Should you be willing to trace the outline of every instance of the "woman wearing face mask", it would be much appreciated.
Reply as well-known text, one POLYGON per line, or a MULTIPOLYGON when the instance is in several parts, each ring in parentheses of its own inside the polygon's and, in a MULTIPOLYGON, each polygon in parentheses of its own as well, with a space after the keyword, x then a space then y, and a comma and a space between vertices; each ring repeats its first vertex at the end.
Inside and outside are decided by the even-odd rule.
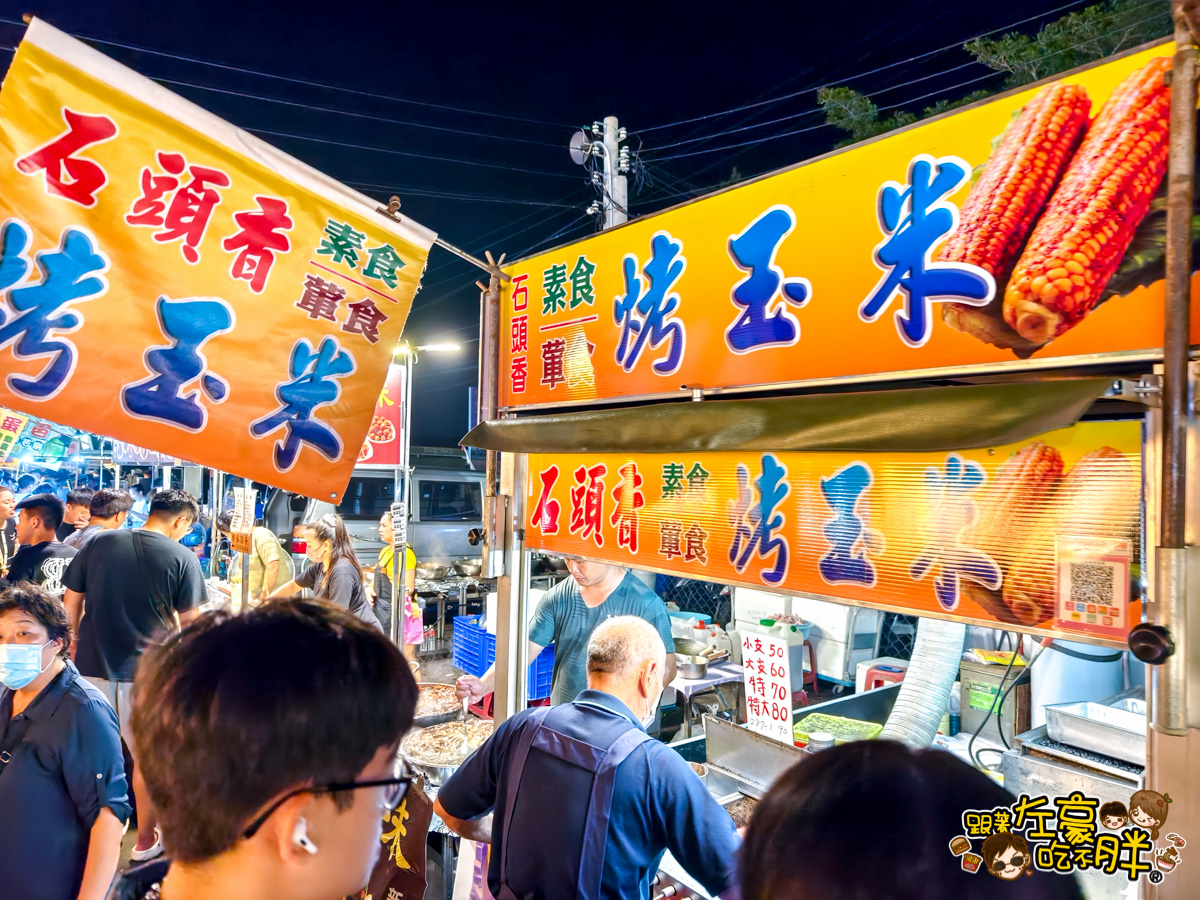
POLYGON ((272 597, 288 597, 297 594, 301 588, 312 590, 314 594, 346 609, 363 621, 381 628, 379 621, 373 611, 363 584, 363 573, 354 551, 353 545, 340 516, 329 514, 303 526, 302 532, 306 541, 305 553, 310 562, 309 566, 293 580, 273 592, 272 597))
POLYGON ((82 678, 69 657, 71 634, 63 601, 28 581, 0 593, 0 870, 5 900, 103 900, 118 865, 123 827, 130 813, 117 716, 100 691, 82 678))

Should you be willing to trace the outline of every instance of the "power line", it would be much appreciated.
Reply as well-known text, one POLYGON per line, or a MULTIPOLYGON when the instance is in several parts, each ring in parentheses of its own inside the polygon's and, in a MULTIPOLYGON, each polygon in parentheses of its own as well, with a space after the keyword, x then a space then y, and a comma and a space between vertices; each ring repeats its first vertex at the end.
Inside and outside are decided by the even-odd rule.
MULTIPOLYGON (((559 128, 568 128, 572 126, 559 123, 480 110, 476 110, 388 95, 334 85, 231 65, 103 39, 74 34, 76 38, 94 43, 206 66, 232 72, 257 76, 315 88, 323 89, 375 99, 409 104, 454 113, 483 116, 559 128)), ((0 23, 25 27, 25 22, 0 17, 0 23)))
POLYGON ((336 114, 416 128, 452 133, 458 135, 556 148, 561 150, 561 142, 557 143, 471 131, 444 126, 433 125, 352 111, 303 103, 238 91, 197 84, 190 82, 154 76, 147 76, 160 83, 193 88, 210 92, 256 100, 314 111, 336 114))
POLYGON ((443 199, 477 202, 485 202, 543 207, 578 208, 573 204, 557 203, 481 195, 447 192, 421 188, 397 187, 390 185, 342 180, 342 183, 352 187, 384 193, 427 197, 443 199))
MULTIPOLYGON (((842 78, 838 79, 836 84, 875 74, 959 47, 970 41, 1008 30, 1035 20, 1071 8, 1089 0, 1073 0, 1073 2, 1042 12, 1002 27, 987 31, 973 37, 958 41, 933 50, 842 78)), ((784 101, 831 85, 831 83, 810 86, 778 97, 739 106, 713 113, 640 129, 639 133, 644 134, 689 123, 704 121, 784 101)))
POLYGON ((536 242, 516 255, 516 259, 522 259, 527 256, 535 249, 551 245, 554 241, 579 224, 581 220, 589 218, 588 214, 585 212, 580 214, 575 219, 569 222, 562 228, 549 237, 536 242))
POLYGON ((245 128, 245 130, 256 134, 287 138, 401 156, 502 170, 549 177, 576 179, 579 176, 560 173, 553 173, 498 164, 432 155, 334 140, 305 135, 255 128, 245 128))

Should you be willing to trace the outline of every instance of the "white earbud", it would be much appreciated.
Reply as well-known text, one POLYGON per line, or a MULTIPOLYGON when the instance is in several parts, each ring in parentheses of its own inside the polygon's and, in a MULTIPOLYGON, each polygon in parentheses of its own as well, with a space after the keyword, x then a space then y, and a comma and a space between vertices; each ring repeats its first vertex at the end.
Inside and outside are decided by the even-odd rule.
POLYGON ((317 854, 318 848, 307 835, 307 821, 302 817, 297 820, 292 837, 293 843, 310 854, 317 854))

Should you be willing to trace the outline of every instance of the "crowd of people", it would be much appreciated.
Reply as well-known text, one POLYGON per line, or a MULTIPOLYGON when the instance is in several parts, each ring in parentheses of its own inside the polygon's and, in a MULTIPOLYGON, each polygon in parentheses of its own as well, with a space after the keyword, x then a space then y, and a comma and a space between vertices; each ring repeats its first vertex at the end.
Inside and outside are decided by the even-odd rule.
MULTIPOLYGON (((197 500, 180 490, 155 493, 140 528, 125 528, 133 497, 106 489, 87 498, 34 493, 18 501, 0 488, 0 516, 15 515, 0 604, 0 893, 15 900, 189 900, 212 897, 333 899, 362 889, 378 856, 384 812, 396 809, 415 780, 398 760, 399 741, 411 727, 418 692, 412 669, 386 632, 392 613, 391 558, 380 558, 371 593, 343 522, 332 514, 303 526, 309 565, 297 574, 273 534, 253 535, 249 574, 253 604, 239 615, 208 610, 205 578, 197 557, 179 543, 201 516, 197 500), (138 822, 132 869, 117 878, 123 830, 133 814, 138 822)), ((932 896, 1066 899, 1081 896, 1073 878, 1039 874, 1015 884, 964 873, 946 847, 961 830, 962 809, 1003 807, 1013 801, 993 781, 946 753, 874 740, 821 751, 784 774, 759 805, 743 837, 681 755, 651 737, 662 692, 674 677, 671 629, 662 601, 624 568, 571 559, 570 576, 542 598, 531 621, 529 652, 556 645, 551 705, 513 715, 439 788, 434 810, 456 834, 491 845, 487 881, 498 900, 650 897, 666 852, 714 897, 909 900, 932 896)), ((458 681, 459 695, 477 699, 492 687, 492 672, 458 681)), ((228 534, 232 520, 221 514, 216 527, 228 534)))

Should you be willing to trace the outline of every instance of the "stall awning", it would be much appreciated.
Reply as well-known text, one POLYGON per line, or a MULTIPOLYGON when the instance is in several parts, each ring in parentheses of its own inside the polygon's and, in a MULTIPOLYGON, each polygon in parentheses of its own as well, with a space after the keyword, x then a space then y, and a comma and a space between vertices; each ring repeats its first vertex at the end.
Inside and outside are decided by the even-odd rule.
POLYGON ((954 386, 739 400, 704 400, 488 421, 477 426, 462 440, 465 446, 512 453, 575 453, 717 451, 763 451, 930 452, 1004 445, 1073 424, 1112 386, 1112 378, 1080 378, 1021 383, 954 386))

